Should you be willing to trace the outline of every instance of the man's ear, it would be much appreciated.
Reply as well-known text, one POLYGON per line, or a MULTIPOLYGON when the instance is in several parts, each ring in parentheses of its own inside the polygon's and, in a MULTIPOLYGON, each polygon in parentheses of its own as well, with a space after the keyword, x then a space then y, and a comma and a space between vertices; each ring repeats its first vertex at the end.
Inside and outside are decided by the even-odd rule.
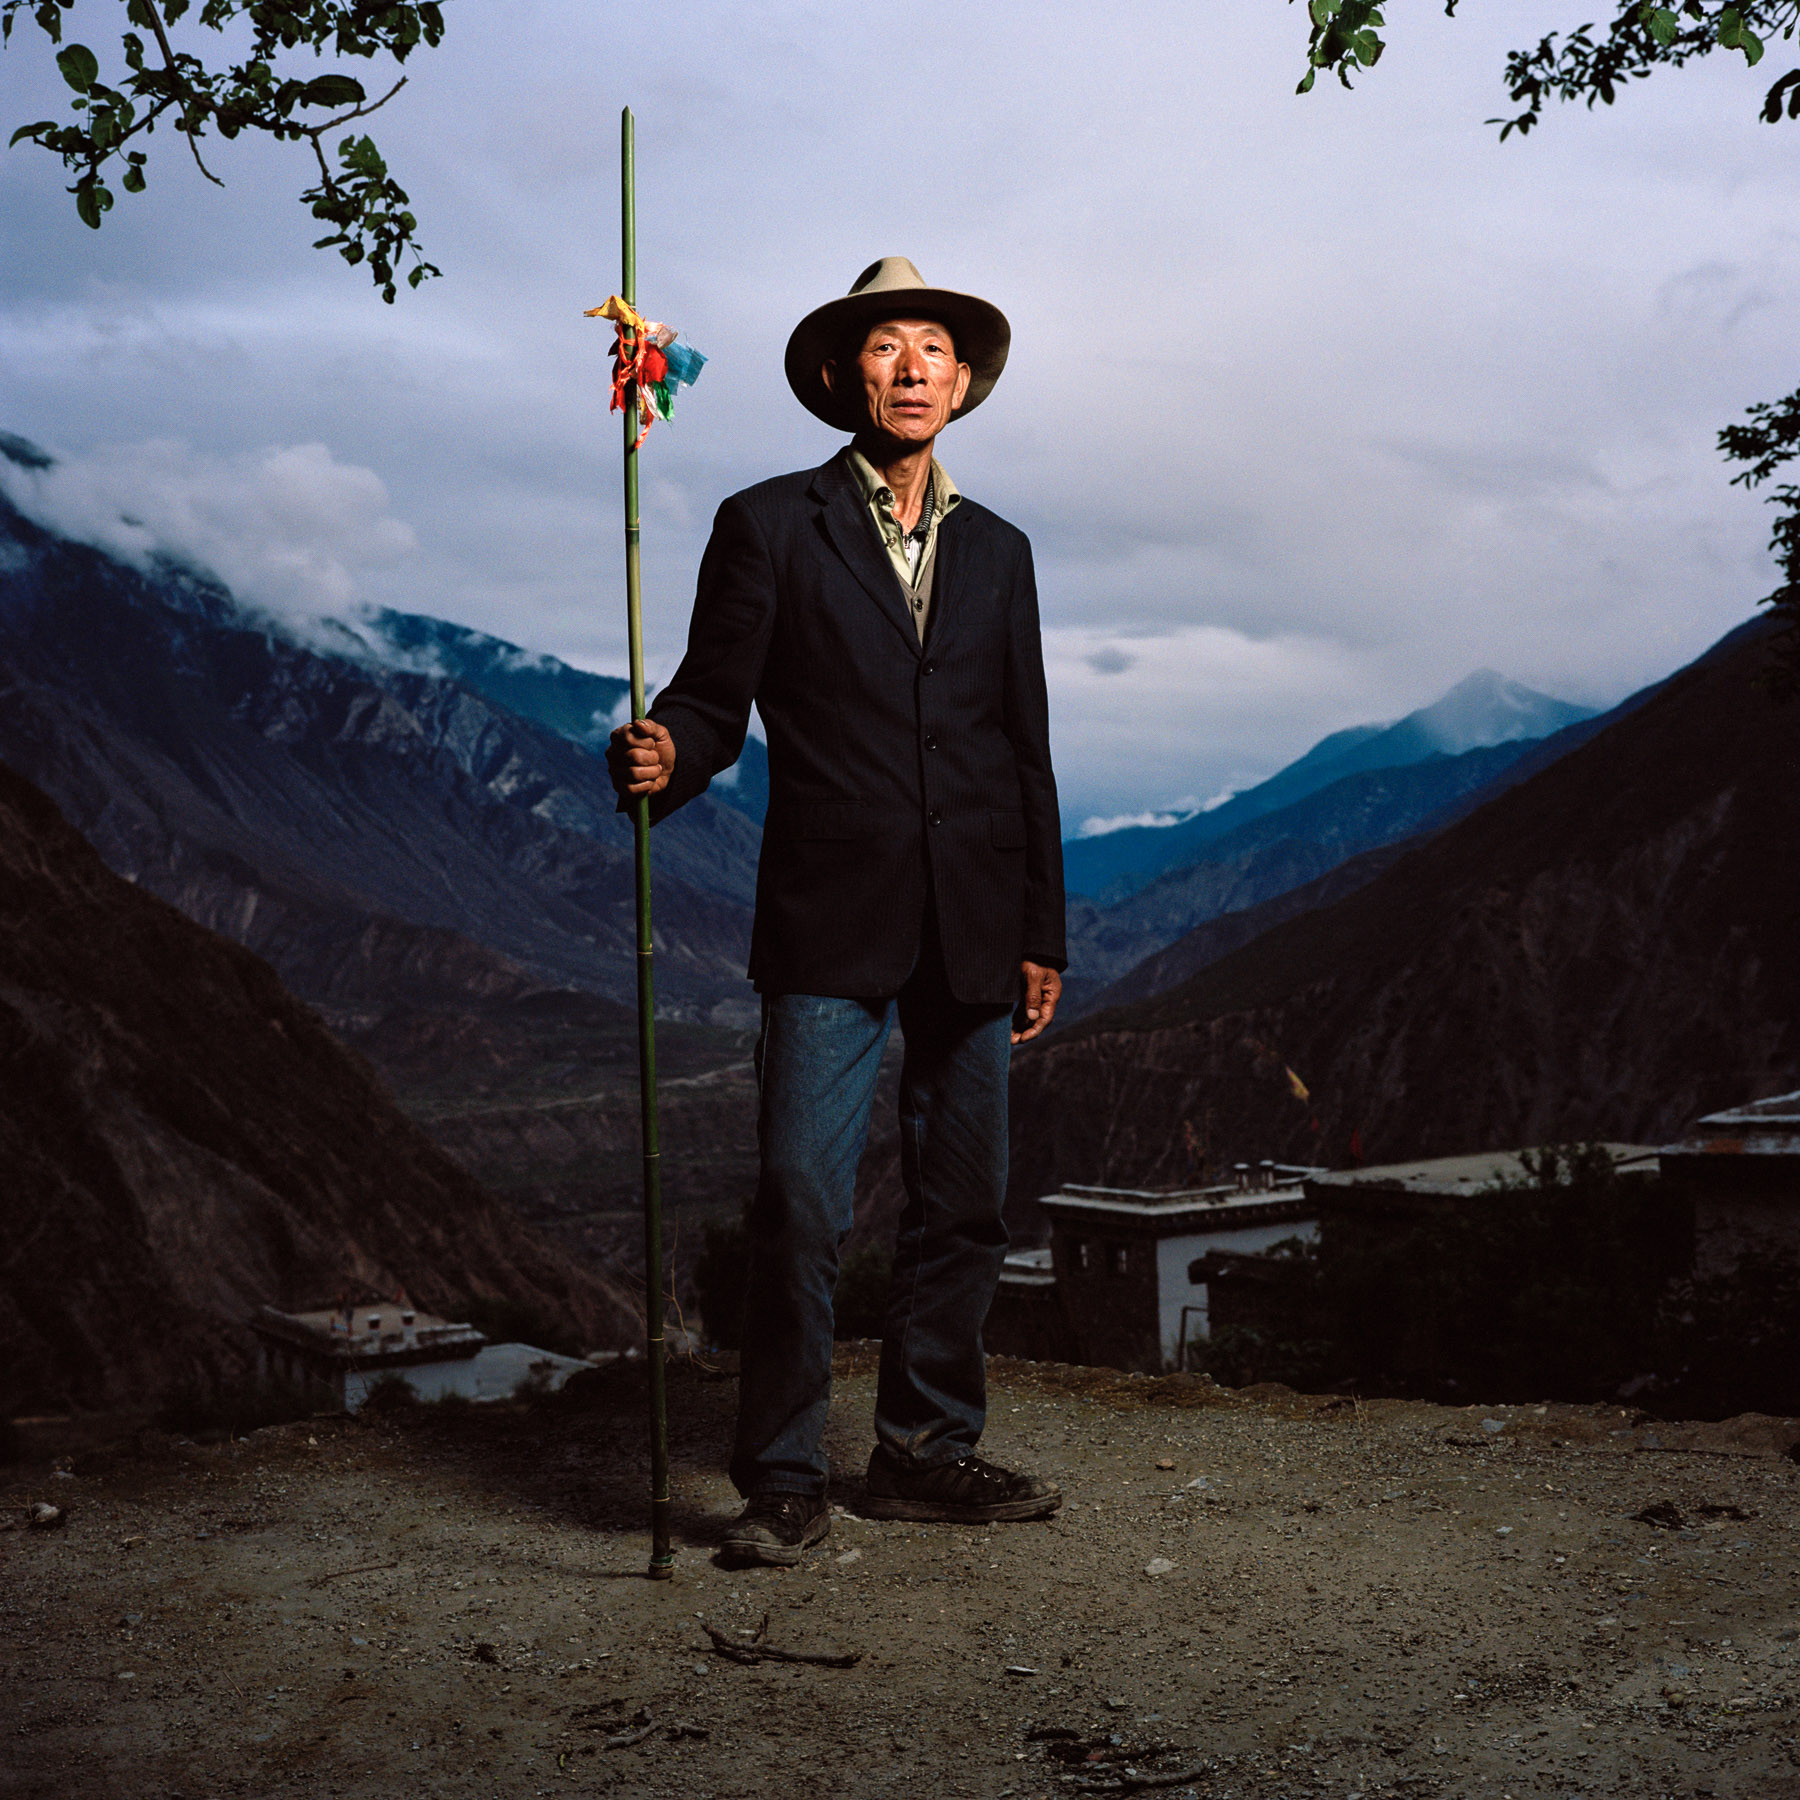
POLYGON ((828 392, 835 392, 835 377, 837 366, 836 359, 826 359, 821 366, 821 378, 828 392))
POLYGON ((951 409, 953 413, 962 406, 972 380, 972 370, 969 364, 959 364, 956 384, 954 389, 951 409))

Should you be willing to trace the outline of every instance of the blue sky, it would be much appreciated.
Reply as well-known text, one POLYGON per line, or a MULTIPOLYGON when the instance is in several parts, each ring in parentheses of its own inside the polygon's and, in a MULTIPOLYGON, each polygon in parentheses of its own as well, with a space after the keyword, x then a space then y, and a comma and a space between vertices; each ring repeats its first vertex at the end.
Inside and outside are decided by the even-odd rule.
MULTIPOLYGON (((1724 58, 1647 83, 1609 112, 1560 111, 1529 141, 1496 142, 1505 49, 1586 16, 1578 5, 1395 0, 1389 57, 1349 95, 1330 84, 1297 99, 1305 19, 1289 4, 911 6, 900 13, 810 5, 693 5, 637 15, 554 0, 447 7, 451 34, 375 124, 446 277, 391 308, 310 240, 298 149, 218 146, 223 193, 202 183, 171 134, 158 133, 149 195, 125 198, 97 236, 78 224, 49 160, 24 146, 0 157, 0 421, 69 459, 42 507, 76 528, 136 532, 203 556, 265 605, 302 614, 375 601, 441 614, 599 669, 623 665, 616 428, 604 414, 606 330, 579 317, 617 284, 616 118, 627 100, 639 114, 640 300, 712 357, 703 381, 645 448, 647 621, 654 668, 672 669, 711 511, 736 486, 825 459, 838 441, 791 400, 779 364, 791 324, 880 254, 908 254, 931 280, 984 293, 1011 315, 1016 349, 996 396, 940 446, 960 485, 1027 529, 1037 548, 1060 775, 1070 829, 1084 816, 1164 806, 1262 776, 1338 725, 1407 712, 1481 664, 1576 700, 1608 702, 1704 648, 1772 586, 1764 507, 1728 485, 1712 437, 1748 403, 1794 386, 1800 285, 1800 136, 1756 121, 1765 74, 1724 58)), ((44 115, 57 81, 26 20, 2 60, 6 126, 44 115)), ((71 34, 102 48, 116 0, 80 0, 71 34)))

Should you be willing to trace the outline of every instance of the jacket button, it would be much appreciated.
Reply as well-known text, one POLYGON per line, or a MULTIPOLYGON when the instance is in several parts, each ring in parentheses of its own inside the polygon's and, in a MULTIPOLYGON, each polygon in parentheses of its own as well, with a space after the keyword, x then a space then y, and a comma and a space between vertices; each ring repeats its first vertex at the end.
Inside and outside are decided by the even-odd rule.
POLYGON ((938 747, 938 741, 935 733, 927 733, 924 739, 924 748, 928 751, 935 751, 938 747))
POLYGON ((922 673, 927 676, 933 674, 935 670, 935 663, 931 661, 927 661, 923 664, 922 673))
POLYGON ((934 827, 942 826, 943 821, 943 816, 940 810, 933 809, 928 816, 930 825, 934 827))

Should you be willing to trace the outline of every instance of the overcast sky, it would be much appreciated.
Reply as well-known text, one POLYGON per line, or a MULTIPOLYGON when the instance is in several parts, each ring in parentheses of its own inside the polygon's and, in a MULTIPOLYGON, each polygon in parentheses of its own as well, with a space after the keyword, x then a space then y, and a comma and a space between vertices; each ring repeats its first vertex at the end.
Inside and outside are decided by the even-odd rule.
MULTIPOLYGON (((1483 664, 1567 698, 1607 703, 1705 648, 1773 585, 1764 506, 1729 485, 1712 446, 1717 427, 1800 379, 1800 128, 1757 121, 1768 73, 1725 58, 1655 78, 1608 111, 1559 110, 1531 139, 1496 142, 1504 51, 1594 13, 1574 0, 1468 0, 1452 22, 1434 0, 1393 0, 1388 57, 1348 95, 1331 82, 1298 99, 1306 22, 1278 0, 1116 6, 703 4, 636 13, 564 0, 449 4, 450 35, 374 125, 446 277, 385 308, 362 275, 311 249, 298 148, 215 145, 224 192, 202 183, 174 133, 157 133, 148 195, 125 196, 98 235, 78 223, 51 160, 26 145, 0 156, 0 422, 68 460, 50 505, 73 526, 187 548, 266 605, 303 613, 377 601, 449 617, 596 669, 624 665, 617 426, 604 415, 608 328, 579 316, 617 286, 617 116, 628 100, 639 116, 640 301, 713 359, 646 447, 645 588, 653 673, 673 670, 709 519, 722 496, 763 476, 825 460, 839 441, 789 396, 780 357, 792 324, 882 253, 909 255, 932 281, 989 296, 1014 322, 1014 354, 994 398, 939 445, 960 486, 1028 530, 1037 552, 1065 823, 1210 796, 1268 773, 1334 727, 1404 714, 1483 664)), ((60 105, 42 35, 23 17, 0 63, 5 132, 60 105)), ((79 0, 70 35, 116 55, 117 0, 79 0)))

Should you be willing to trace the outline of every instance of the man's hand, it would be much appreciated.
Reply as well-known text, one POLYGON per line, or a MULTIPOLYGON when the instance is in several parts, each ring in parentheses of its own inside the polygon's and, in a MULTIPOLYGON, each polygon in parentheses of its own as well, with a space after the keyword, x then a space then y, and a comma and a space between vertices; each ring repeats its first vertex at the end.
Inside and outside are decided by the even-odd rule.
POLYGON ((1026 960, 1021 965, 1025 981, 1025 1011, 1029 1024, 1025 1030, 1012 1032, 1011 1041, 1015 1044, 1037 1038, 1052 1022, 1062 989, 1061 975, 1054 969, 1026 960))
POLYGON ((647 717, 616 728, 611 734, 606 758, 615 790, 625 796, 656 795, 668 786, 677 759, 675 744, 666 727, 647 717))

